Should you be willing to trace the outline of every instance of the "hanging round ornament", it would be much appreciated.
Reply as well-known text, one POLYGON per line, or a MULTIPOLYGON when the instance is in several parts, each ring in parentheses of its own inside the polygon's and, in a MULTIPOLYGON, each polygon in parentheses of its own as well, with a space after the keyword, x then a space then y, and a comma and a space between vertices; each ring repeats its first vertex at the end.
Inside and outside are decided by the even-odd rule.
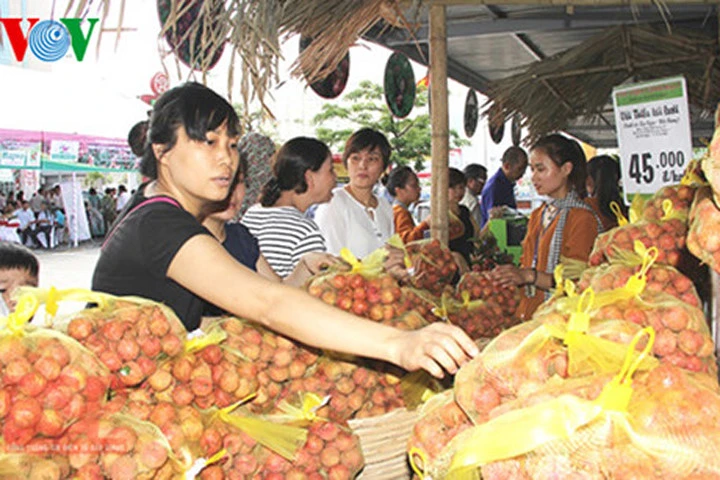
POLYGON ((157 96, 161 95, 168 90, 169 86, 169 81, 168 76, 162 72, 158 72, 153 75, 150 82, 150 86, 153 93, 157 96))
POLYGON ((519 113, 515 113, 512 118, 511 129, 511 136, 512 142, 514 146, 519 146, 521 141, 522 131, 521 117, 519 113))
POLYGON ((489 133, 492 140, 495 144, 499 144, 502 140, 504 133, 504 129, 505 125, 504 118, 498 108, 494 104, 490 109, 488 113, 488 121, 489 133))
MULTIPOLYGON (((310 83, 311 89, 319 96, 326 99, 333 99, 339 96, 345 89, 349 75, 350 61, 349 50, 340 62, 332 72, 326 77, 320 80, 310 83)), ((301 36, 299 51, 301 54, 312 42, 312 37, 301 36)), ((303 70, 303 74, 307 81, 308 73, 303 70)))
POLYGON ((416 86, 412 66, 406 56, 398 52, 394 52, 389 58, 386 65, 384 75, 384 87, 385 99, 388 106, 393 115, 398 118, 403 118, 407 116, 413 108, 416 92, 416 86))
POLYGON ((478 121, 478 99, 476 93, 473 89, 469 89, 466 97, 464 113, 464 128, 465 134, 469 139, 473 136, 476 130, 478 121))
POLYGON ((180 61, 187 66, 195 70, 210 70, 216 65, 223 53, 226 39, 223 28, 219 20, 222 15, 223 3, 218 0, 157 0, 157 9, 161 27, 164 31, 164 38, 180 61), (212 4, 209 8, 206 3, 212 4))

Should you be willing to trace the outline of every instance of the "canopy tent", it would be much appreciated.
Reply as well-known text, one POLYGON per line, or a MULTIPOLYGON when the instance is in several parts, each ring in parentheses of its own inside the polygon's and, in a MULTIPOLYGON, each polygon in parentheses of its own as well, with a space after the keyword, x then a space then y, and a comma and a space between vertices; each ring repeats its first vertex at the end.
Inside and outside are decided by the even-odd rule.
POLYGON ((446 13, 447 61, 448 76, 488 96, 497 106, 497 120, 501 121, 519 113, 533 138, 552 131, 563 130, 597 147, 617 146, 610 94, 612 87, 624 83, 684 74, 688 83, 695 146, 703 145, 703 139, 710 138, 713 130, 712 112, 720 99, 720 90, 716 86, 719 71, 717 1, 604 1, 600 0, 528 1, 437 0, 402 10, 403 14, 413 26, 412 30, 398 28, 384 21, 379 22, 364 36, 369 40, 402 52, 420 63, 429 64, 429 5, 442 5, 446 13))

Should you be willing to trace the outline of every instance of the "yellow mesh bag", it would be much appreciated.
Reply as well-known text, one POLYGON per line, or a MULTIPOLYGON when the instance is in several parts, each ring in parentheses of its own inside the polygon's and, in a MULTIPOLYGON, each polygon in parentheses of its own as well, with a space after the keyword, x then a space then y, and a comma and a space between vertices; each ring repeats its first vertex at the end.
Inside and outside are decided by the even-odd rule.
POLYGON ((617 259, 623 259, 628 255, 635 255, 635 242, 639 240, 646 249, 654 247, 658 249, 657 263, 677 266, 681 260, 687 232, 687 212, 682 210, 675 210, 670 200, 665 199, 663 203, 664 213, 662 218, 653 220, 639 220, 613 229, 600 235, 596 240, 588 260, 589 265, 595 266, 608 261, 613 262, 617 259))
MULTIPOLYGON (((374 417, 408 405, 405 400, 408 384, 415 383, 412 379, 426 378, 422 376, 411 376, 409 381, 402 382, 407 372, 396 366, 385 362, 348 355, 342 355, 335 352, 326 352, 315 369, 303 378, 293 379, 283 389, 280 399, 284 399, 293 394, 300 392, 312 392, 322 396, 330 396, 331 400, 322 415, 334 421, 341 422, 356 418, 374 417)), ((416 312, 409 312, 403 315, 381 323, 405 330, 417 330, 427 325, 424 319, 416 312)), ((275 413, 273 409, 268 413, 275 413)))
POLYGON ((689 222, 690 226, 687 237, 687 245, 690 252, 715 271, 720 273, 720 226, 720 212, 713 198, 713 192, 708 186, 698 190, 690 212, 689 222))
POLYGON ((81 344, 64 334, 50 329, 27 325, 38 307, 36 298, 25 293, 19 299, 16 310, 9 315, 4 327, 0 331, 0 405, 3 412, 0 416, 1 435, 4 439, 7 449, 20 452, 28 448, 34 439, 60 437, 70 425, 85 415, 101 409, 105 403, 110 383, 110 373, 95 355, 81 344))
POLYGON ((74 472, 69 478, 74 478, 84 471, 94 471, 102 478, 183 478, 185 472, 190 466, 190 459, 176 457, 167 439, 157 426, 150 422, 139 420, 128 415, 101 413, 87 417, 72 425, 59 444, 60 453, 67 455, 74 472))
MULTIPOLYGON (((457 436, 425 473, 431 478, 466 479, 474 478, 493 479, 501 478, 526 479, 569 478, 651 478, 713 478, 720 474, 719 438, 720 397, 717 384, 667 364, 633 376, 636 357, 632 366, 627 363, 619 375, 611 376, 607 374, 551 382, 542 389, 494 411, 491 420, 457 436)), ((646 352, 653 343, 648 342, 646 352)))
POLYGON ((442 309, 435 312, 441 312, 448 322, 461 328, 473 339, 496 337, 502 331, 519 323, 519 319, 504 312, 505 306, 498 301, 490 300, 470 300, 469 291, 465 290, 460 293, 460 300, 444 295, 441 300, 442 309))
POLYGON ((407 445, 408 456, 415 472, 422 478, 422 472, 428 464, 432 464, 445 447, 454 437, 472 426, 472 422, 456 402, 452 390, 448 390, 432 396, 420 409, 420 416, 414 426, 407 445))
POLYGON ((407 243, 406 248, 412 267, 412 283, 417 288, 428 291, 435 295, 440 295, 446 287, 449 287, 452 280, 458 269, 450 250, 436 239, 426 239, 407 243))
POLYGON ((332 267, 327 271, 310 278, 306 284, 306 288, 309 294, 320 299, 324 302, 359 316, 376 321, 386 321, 401 315, 408 309, 402 299, 402 292, 398 281, 391 275, 385 271, 384 262, 387 256, 387 251, 382 248, 371 253, 361 261, 357 260, 346 248, 341 251, 341 256, 346 263, 332 267))
POLYGON ((47 313, 52 316, 51 323, 54 329, 61 331, 86 346, 105 364, 112 374, 111 387, 115 390, 136 386, 143 382, 157 367, 158 362, 167 357, 179 354, 182 350, 187 331, 173 311, 165 305, 138 297, 119 297, 81 289, 58 290, 52 289, 23 289, 40 303, 45 303, 47 313), (62 318, 55 317, 59 303, 66 301, 95 303, 96 307, 85 309, 62 318))
POLYGON ((216 443, 215 449, 224 444, 233 446, 227 450, 227 458, 217 465, 225 471, 243 475, 247 478, 263 478, 272 474, 287 478, 318 473, 325 478, 354 478, 364 465, 364 461, 358 438, 343 424, 328 421, 318 415, 326 400, 314 394, 303 393, 279 404, 277 415, 254 416, 241 409, 231 413, 222 411, 213 413, 210 425, 225 431, 222 443, 216 443), (233 441, 227 441, 227 435, 234 435, 233 441))
MULTIPOLYGON (((480 355, 461 368, 455 379, 455 396, 457 401, 474 422, 485 421, 490 411, 502 404, 540 388, 553 377, 579 376, 616 370, 621 363, 625 353, 626 347, 641 327, 629 322, 599 315, 598 308, 608 302, 607 295, 598 300, 589 289, 582 296, 564 297, 546 305, 536 313, 532 321, 524 323, 504 332, 491 342, 480 355)), ((640 367, 649 368, 655 365, 647 360, 640 367)))
POLYGON ((238 390, 237 397, 242 397, 250 392, 255 392, 256 395, 248 406, 254 413, 266 413, 270 411, 287 383, 294 380, 307 377, 316 367, 320 352, 260 326, 253 322, 232 317, 210 320, 203 323, 203 330, 210 331, 220 327, 228 337, 221 343, 225 358, 235 363, 238 374, 238 390))
POLYGON ((660 221, 664 219, 669 204, 674 212, 676 212, 681 217, 687 218, 691 204, 695 195, 696 187, 691 185, 679 184, 681 185, 666 186, 657 191, 653 196, 646 201, 641 211, 640 218, 644 220, 656 221, 660 221))
MULTIPOLYGON (((638 273, 642 268, 642 258, 633 258, 629 256, 625 259, 618 259, 611 263, 602 264, 586 270, 580 278, 577 287, 580 292, 590 287, 597 292, 615 289, 624 286, 630 277, 638 273)), ((654 265, 646 271, 647 281, 645 291, 649 293, 665 292, 692 306, 700 307, 701 302, 692 280, 670 265, 654 265)), ((641 243, 637 241, 635 249, 645 248, 641 243)))

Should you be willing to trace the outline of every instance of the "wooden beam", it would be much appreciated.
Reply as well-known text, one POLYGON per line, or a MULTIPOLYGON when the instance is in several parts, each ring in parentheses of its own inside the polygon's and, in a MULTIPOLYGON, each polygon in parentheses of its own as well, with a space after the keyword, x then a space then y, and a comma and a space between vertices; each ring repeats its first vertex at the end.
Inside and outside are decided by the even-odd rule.
POLYGON ((444 6, 433 5, 430 10, 430 78, 432 140, 432 149, 431 170, 432 174, 431 195, 431 236, 447 245, 449 237, 448 220, 448 183, 449 128, 448 105, 446 10, 444 6))

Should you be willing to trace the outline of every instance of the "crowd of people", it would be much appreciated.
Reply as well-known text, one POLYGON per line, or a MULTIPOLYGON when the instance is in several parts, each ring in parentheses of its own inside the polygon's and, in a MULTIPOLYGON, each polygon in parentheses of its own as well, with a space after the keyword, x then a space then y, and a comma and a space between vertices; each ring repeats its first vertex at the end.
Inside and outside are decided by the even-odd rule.
POLYGON ((65 229, 65 215, 60 186, 57 185, 51 188, 40 188, 32 195, 30 199, 26 199, 22 190, 16 193, 10 192, 6 194, 0 193, 0 209, 2 213, 0 220, 0 240, 7 242, 24 245, 34 248, 52 248, 54 231, 65 229))
MULTIPOLYGON (((147 180, 132 195, 123 187, 107 189, 101 198, 93 188, 86 199, 91 223, 107 237, 93 275, 93 289, 119 295, 137 295, 164 302, 174 309, 189 331, 199 326, 202 315, 225 312, 254 320, 309 345, 384 359, 411 370, 422 368, 440 377, 442 370, 453 372, 478 351, 463 332, 448 325, 434 325, 417 332, 400 332, 328 307, 294 287, 335 261, 343 248, 361 259, 386 243, 395 232, 405 243, 430 236, 430 217, 417 222, 411 211, 421 196, 418 175, 408 166, 391 168, 392 147, 383 133, 366 127, 357 131, 346 141, 342 156, 350 181, 338 187, 329 148, 318 139, 305 137, 292 138, 277 150, 271 140, 254 132, 240 139, 237 115, 226 101, 202 85, 189 83, 169 91, 156 102, 144 145, 141 169, 147 180), (384 181, 387 195, 378 192, 379 180, 390 170, 384 181)), ((491 273, 500 282, 525 287, 520 311, 527 317, 545 299, 554 283, 553 269, 566 258, 586 261, 596 236, 613 224, 608 202, 619 200, 617 162, 610 157, 597 158, 588 163, 577 141, 555 133, 540 139, 528 151, 513 146, 504 153, 501 167, 489 179, 486 167, 476 164, 448 171, 449 245, 461 271, 469 270, 473 241, 505 207, 516 208, 514 187, 529 165, 535 190, 547 200, 530 215, 520 266, 506 265, 491 273)), ((401 252, 391 249, 385 267, 399 277, 406 275, 401 252)))

